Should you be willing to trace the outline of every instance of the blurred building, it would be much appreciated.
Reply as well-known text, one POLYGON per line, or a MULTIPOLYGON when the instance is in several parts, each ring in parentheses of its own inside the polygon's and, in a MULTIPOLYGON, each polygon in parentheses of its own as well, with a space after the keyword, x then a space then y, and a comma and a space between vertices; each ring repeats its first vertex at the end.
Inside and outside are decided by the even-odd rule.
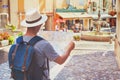
POLYGON ((31 8, 38 8, 42 14, 46 14, 48 17, 48 21, 46 23, 45 29, 48 30, 55 30, 55 26, 58 21, 66 23, 69 29, 70 29, 72 24, 74 24, 74 22, 77 18, 78 19, 80 20, 80 24, 82 24, 84 28, 84 30, 89 30, 90 27, 95 25, 93 25, 93 24, 96 19, 98 19, 98 14, 100 10, 100 16, 102 20, 108 21, 109 24, 110 22, 110 26, 116 26, 116 17, 111 16, 107 13, 114 8, 115 8, 115 2, 111 2, 117 0, 33 0, 35 1, 31 0, 0 0, 0 13, 3 15, 0 15, 0 27, 4 27, 4 25, 10 22, 12 24, 16 25, 19 30, 21 28, 20 23, 24 18, 25 12, 27 10, 31 8), (6 14, 3 14, 4 13, 6 14))
POLYGON ((8 0, 0 0, 0 28, 4 28, 4 26, 9 22, 8 18, 9 19, 8 17, 10 13, 9 9, 9 5, 8 7, 9 3, 8 0))

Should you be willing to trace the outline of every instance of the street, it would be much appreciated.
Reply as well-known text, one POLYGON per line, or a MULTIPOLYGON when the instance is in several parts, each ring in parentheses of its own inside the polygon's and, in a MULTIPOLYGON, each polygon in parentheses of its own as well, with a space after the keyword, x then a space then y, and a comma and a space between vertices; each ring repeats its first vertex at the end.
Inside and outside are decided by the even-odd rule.
MULTIPOLYGON (((75 44, 76 44, 75 48, 72 52, 70 56, 67 60, 63 65, 59 65, 53 62, 50 62, 50 74, 51 80, 119 80, 120 78, 120 71, 118 69, 116 61, 114 54, 114 43, 110 44, 108 43, 110 42, 99 42, 81 41, 76 41, 75 44)), ((10 70, 8 66, 7 57, 7 52, 3 53, 0 53, 2 55, 4 54, 0 61, 3 64, 0 64, 0 80, 13 80, 11 79, 10 78, 10 70), (5 60, 3 60, 3 57, 5 57, 5 60)), ((6 50, 5 48, 4 50, 6 50)))

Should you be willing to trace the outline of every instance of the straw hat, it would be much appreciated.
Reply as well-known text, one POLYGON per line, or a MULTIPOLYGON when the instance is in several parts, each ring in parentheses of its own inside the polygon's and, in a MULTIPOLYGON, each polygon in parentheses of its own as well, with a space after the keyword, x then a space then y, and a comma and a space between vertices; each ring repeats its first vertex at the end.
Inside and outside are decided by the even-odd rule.
POLYGON ((27 12, 26 13, 26 18, 21 22, 21 26, 30 27, 35 27, 42 24, 46 22, 47 18, 47 16, 45 15, 40 14, 38 10, 36 9, 32 9, 27 12))

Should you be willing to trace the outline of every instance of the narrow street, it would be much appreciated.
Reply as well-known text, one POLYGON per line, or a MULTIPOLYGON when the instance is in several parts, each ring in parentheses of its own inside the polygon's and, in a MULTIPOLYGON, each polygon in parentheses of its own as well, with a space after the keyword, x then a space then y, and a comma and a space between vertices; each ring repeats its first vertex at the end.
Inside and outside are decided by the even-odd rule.
POLYGON ((53 47, 58 54, 61 55, 65 52, 68 42, 73 41, 73 39, 75 43, 75 47, 72 51, 70 55, 67 59, 64 64, 60 65, 54 62, 50 62, 50 79, 53 80, 120 80, 120 0, 28 0, 0 0, 0 80, 14 80, 10 78, 10 76, 11 70, 9 69, 8 60, 8 53, 10 48, 10 45, 14 43, 17 37, 26 34, 26 36, 33 36, 32 31, 37 35, 42 37, 49 42, 50 42, 53 47), (29 13, 26 12, 33 9, 36 11, 34 15, 31 15, 32 11, 29 13), (30 29, 30 33, 28 34, 30 26, 31 27, 37 27, 36 29, 30 29), (36 33, 38 30, 37 31, 38 25, 40 29, 40 32, 36 33), (24 24, 24 20, 26 24, 24 25, 20 24, 23 22, 24 24))
MULTIPOLYGON (((59 65, 53 62, 50 62, 50 74, 51 80, 119 80, 120 78, 120 71, 118 69, 116 61, 114 54, 114 43, 110 44, 108 43, 110 42, 98 42, 82 41, 78 41, 74 43, 76 44, 74 51, 73 49, 72 53, 65 63, 63 65, 59 65)), ((10 78, 10 69, 8 68, 8 64, 6 56, 7 56, 7 52, 3 53, 0 53, 1 55, 4 54, 0 61, 3 64, 0 64, 0 80, 13 80, 11 79, 10 78), (3 57, 5 57, 5 60, 3 60, 3 57)))

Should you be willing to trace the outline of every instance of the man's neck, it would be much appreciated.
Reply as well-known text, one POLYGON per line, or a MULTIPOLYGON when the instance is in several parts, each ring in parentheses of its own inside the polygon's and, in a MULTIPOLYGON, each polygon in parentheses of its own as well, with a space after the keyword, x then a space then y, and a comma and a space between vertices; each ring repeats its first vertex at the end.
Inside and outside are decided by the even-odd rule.
POLYGON ((36 34, 30 33, 26 33, 25 36, 33 36, 31 37, 36 36, 36 34))

